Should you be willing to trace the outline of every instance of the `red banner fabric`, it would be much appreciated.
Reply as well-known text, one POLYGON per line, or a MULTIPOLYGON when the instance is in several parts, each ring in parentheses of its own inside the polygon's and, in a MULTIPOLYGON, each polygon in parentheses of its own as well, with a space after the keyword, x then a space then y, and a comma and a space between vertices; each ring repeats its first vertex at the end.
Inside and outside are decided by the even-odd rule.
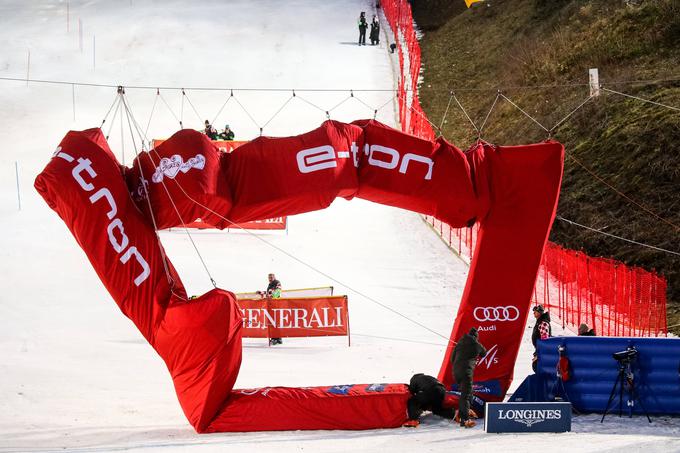
POLYGON ((442 139, 435 142, 418 138, 395 130, 374 120, 360 120, 353 123, 362 126, 364 133, 364 146, 359 152, 359 188, 358 197, 384 204, 423 213, 430 213, 453 225, 466 225, 484 213, 476 212, 479 205, 476 198, 469 165, 462 151, 442 139))
POLYGON ((244 389, 234 390, 222 411, 205 432, 229 432, 285 430, 310 429, 346 429, 358 430, 400 427, 407 418, 406 405, 410 394, 405 384, 357 384, 326 387, 307 387, 303 388, 269 387, 257 389, 244 389))
MULTIPOLYGON (((540 144, 507 147, 483 145, 484 159, 478 163, 487 168, 492 203, 487 216, 482 221, 466 285, 450 339, 455 342, 473 326, 479 330, 479 341, 489 350, 485 358, 481 359, 475 371, 475 382, 488 384, 483 397, 488 400, 502 400, 512 380, 514 366, 526 323, 533 290, 541 257, 555 213, 561 180, 564 152, 563 146, 555 141, 540 144)), ((438 378, 448 386, 453 382, 450 359, 454 344, 449 343, 438 378)))
POLYGON ((243 318, 242 336, 253 338, 308 337, 321 336, 347 336, 349 331, 348 301, 346 296, 333 296, 329 297, 299 298, 285 298, 239 299, 237 302, 243 318))
MULTIPOLYGON (((359 196, 373 201, 441 216, 454 225, 463 225, 476 218, 481 226, 459 314, 451 332, 454 342, 471 327, 478 327, 481 341, 490 351, 477 368, 476 380, 488 382, 488 399, 501 399, 509 387, 542 251, 554 216, 561 181, 563 146, 555 142, 509 147, 481 144, 464 154, 444 141, 420 140, 371 120, 355 125, 326 120, 318 129, 295 137, 258 138, 229 153, 221 153, 200 132, 182 130, 149 153, 138 156, 135 169, 120 168, 99 130, 69 133, 35 184, 37 190, 67 224, 121 310, 130 318, 166 362, 184 412, 197 431, 330 428, 359 429, 398 426, 405 418, 406 393, 366 390, 342 395, 309 389, 269 390, 266 397, 231 393, 240 365, 243 316, 233 294, 217 289, 194 300, 189 300, 151 225, 177 226, 177 218, 205 220, 219 228, 228 226, 223 217, 240 223, 326 208, 336 196, 359 196)), ((347 300, 328 298, 310 308, 309 301, 268 302, 271 306, 254 306, 247 316, 250 330, 264 319, 273 337, 343 334, 347 327, 347 300)), ((448 349, 438 378, 448 385, 452 384, 448 349)))
POLYGON ((351 151, 361 145, 362 131, 359 127, 334 121, 325 121, 320 128, 298 136, 280 138, 260 137, 240 147, 226 156, 226 174, 233 196, 234 203, 229 215, 234 222, 242 222, 300 213, 327 208, 337 196, 352 198, 358 189, 357 174, 351 151))
POLYGON ((153 342, 155 330, 163 318, 172 291, 186 298, 184 289, 172 265, 164 259, 162 247, 158 242, 153 228, 137 209, 129 194, 119 164, 110 150, 100 129, 90 129, 82 132, 69 132, 63 139, 47 166, 36 179, 35 186, 47 203, 64 221, 87 256, 98 275, 124 314, 132 320, 147 340, 153 342), (164 266, 168 266, 168 273, 164 272, 164 266))
POLYGON ((205 135, 186 128, 176 133, 170 138, 148 152, 142 152, 136 158, 128 174, 128 183, 139 208, 149 216, 153 215, 156 224, 159 230, 191 223, 198 219, 207 224, 221 229, 230 225, 214 213, 227 214, 231 208, 231 195, 220 165, 222 154, 205 135), (149 214, 149 204, 153 210, 149 214))

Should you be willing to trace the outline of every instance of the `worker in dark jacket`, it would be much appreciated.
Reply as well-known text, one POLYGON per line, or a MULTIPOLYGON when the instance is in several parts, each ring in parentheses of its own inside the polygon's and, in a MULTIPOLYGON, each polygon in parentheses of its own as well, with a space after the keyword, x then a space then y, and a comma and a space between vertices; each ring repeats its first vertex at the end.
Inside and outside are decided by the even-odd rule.
POLYGON ((409 385, 409 390, 412 395, 407 404, 408 420, 403 426, 408 427, 417 427, 419 423, 418 419, 425 410, 430 411, 434 414, 447 419, 453 419, 455 414, 453 407, 445 407, 446 390, 444 385, 434 377, 420 373, 414 375, 411 379, 409 385))
POLYGON ((368 27, 368 24, 365 16, 365 12, 361 12, 360 15, 358 22, 359 34, 359 45, 365 45, 366 43, 366 31, 368 27))
POLYGON ((468 334, 464 334, 457 343, 454 349, 451 357, 454 379, 458 386, 460 393, 458 415, 460 422, 460 426, 470 428, 476 425, 474 421, 469 419, 469 413, 471 401, 473 395, 472 391, 473 375, 478 358, 483 358, 486 354, 486 350, 478 341, 478 333, 475 328, 471 328, 468 334))
POLYGON ((533 354, 532 365, 533 372, 536 372, 537 368, 537 341, 547 339, 551 337, 551 321, 549 313, 548 311, 547 313, 542 305, 536 305, 533 309, 533 314, 536 320, 532 333, 532 343, 535 349, 533 354))
POLYGON ((378 20, 377 19, 376 15, 373 15, 372 20, 370 26, 371 30, 370 31, 370 37, 371 45, 375 45, 379 44, 380 25, 378 20))
POLYGON ((596 336, 596 333, 593 328, 592 330, 587 324, 583 323, 579 325, 578 332, 578 336, 596 336))

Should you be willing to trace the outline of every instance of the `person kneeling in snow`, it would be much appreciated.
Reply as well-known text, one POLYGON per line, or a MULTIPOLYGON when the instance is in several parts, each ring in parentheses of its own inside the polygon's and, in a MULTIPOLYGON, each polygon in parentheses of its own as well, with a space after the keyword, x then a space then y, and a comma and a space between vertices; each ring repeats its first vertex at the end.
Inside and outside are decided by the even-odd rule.
POLYGON ((454 418, 455 413, 452 402, 447 405, 446 390, 443 384, 434 377, 420 373, 417 373, 411 379, 409 385, 409 390, 412 395, 407 404, 408 419, 403 426, 408 427, 416 427, 420 424, 418 420, 424 411, 430 411, 434 414, 450 420, 454 418))

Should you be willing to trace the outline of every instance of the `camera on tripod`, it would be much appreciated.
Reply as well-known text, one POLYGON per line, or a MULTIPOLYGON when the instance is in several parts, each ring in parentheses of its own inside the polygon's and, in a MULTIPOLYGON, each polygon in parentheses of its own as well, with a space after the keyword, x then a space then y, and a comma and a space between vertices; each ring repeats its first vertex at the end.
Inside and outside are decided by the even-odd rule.
POLYGON ((614 359, 622 364, 627 364, 633 361, 637 356, 638 352, 635 348, 631 346, 626 349, 626 350, 613 353, 612 356, 614 359))

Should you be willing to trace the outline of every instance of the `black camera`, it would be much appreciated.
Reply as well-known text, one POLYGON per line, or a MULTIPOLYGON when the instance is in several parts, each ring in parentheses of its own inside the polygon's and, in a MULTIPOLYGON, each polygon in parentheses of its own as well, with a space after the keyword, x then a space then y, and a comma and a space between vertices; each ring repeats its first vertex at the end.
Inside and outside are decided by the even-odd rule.
POLYGON ((633 347, 628 347, 626 350, 613 353, 612 356, 614 359, 622 363, 628 363, 635 359, 638 353, 638 351, 633 347))

